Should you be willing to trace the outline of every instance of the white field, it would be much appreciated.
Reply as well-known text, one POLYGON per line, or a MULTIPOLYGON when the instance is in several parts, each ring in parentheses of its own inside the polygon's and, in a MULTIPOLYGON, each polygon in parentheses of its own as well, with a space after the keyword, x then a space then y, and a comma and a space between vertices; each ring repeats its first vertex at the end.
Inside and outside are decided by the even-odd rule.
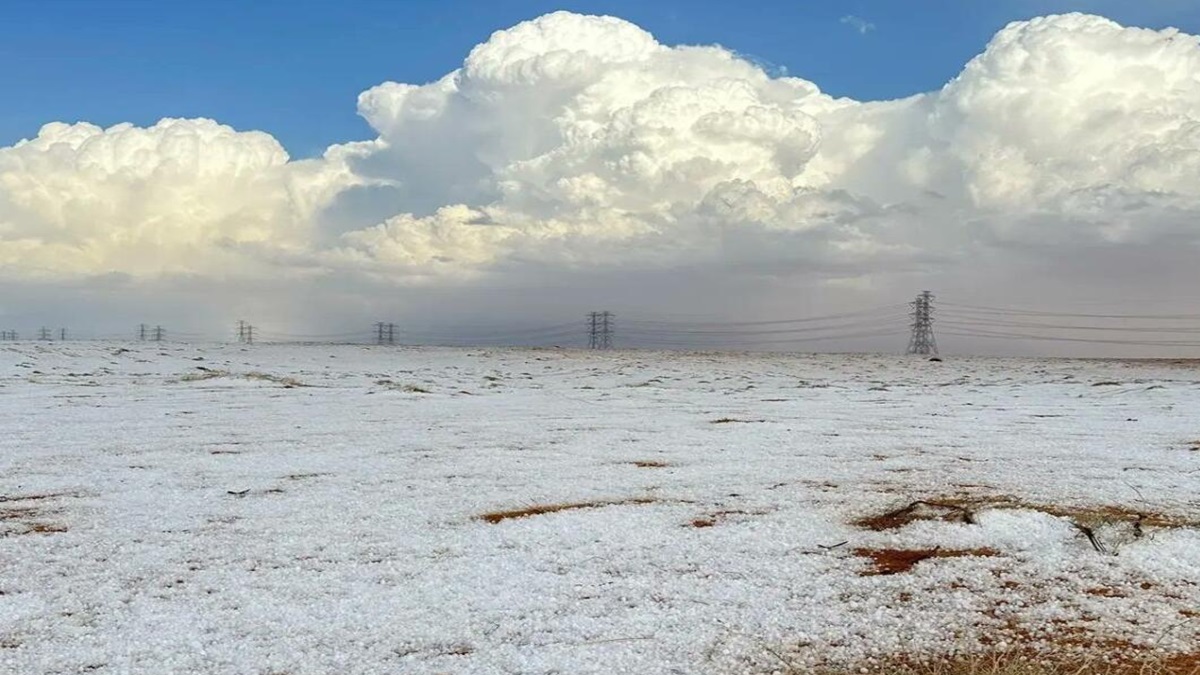
POLYGON ((886 652, 937 653, 976 648, 1014 628, 1028 637, 1073 631, 1165 650, 1190 649, 1200 638, 1200 451, 1200 366, 1193 364, 948 358, 943 364, 899 357, 420 349, 343 346, 215 346, 16 343, 0 347, 0 669, 4 673, 756 673, 820 662, 853 662, 886 652), (851 523, 918 500, 957 496, 997 503, 974 507, 973 523, 923 519, 895 530, 873 531, 851 523), (854 549, 939 548, 941 552, 989 547, 996 555, 935 558, 895 575, 865 575, 873 564, 854 549), (1052 515, 1029 506, 1118 506, 1179 525, 1145 526, 1137 538, 1129 518, 1052 515), (541 504, 627 502, 487 523, 479 514, 541 504), (1098 553, 1070 518, 1087 521, 1110 554, 1098 553))

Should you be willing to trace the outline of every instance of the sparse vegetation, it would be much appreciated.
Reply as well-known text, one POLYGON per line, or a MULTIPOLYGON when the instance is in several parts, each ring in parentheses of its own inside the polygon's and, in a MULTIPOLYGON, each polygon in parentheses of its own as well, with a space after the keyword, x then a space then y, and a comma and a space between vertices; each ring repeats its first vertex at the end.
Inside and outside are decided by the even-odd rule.
POLYGON ((1083 506, 1033 503, 1007 496, 988 496, 982 497, 957 495, 915 501, 905 506, 876 515, 863 517, 853 521, 853 525, 876 531, 895 530, 917 521, 937 521, 973 523, 976 513, 989 509, 1025 509, 1038 511, 1068 520, 1081 529, 1089 528, 1104 524, 1126 524, 1138 531, 1143 527, 1200 527, 1200 522, 1176 515, 1118 505, 1083 506))
POLYGON ((178 378, 178 382, 199 382, 221 378, 236 377, 249 380, 270 382, 281 385, 285 388, 293 388, 309 386, 295 378, 286 376, 279 376, 268 373, 254 371, 238 375, 226 370, 210 369, 205 368, 197 372, 184 374, 178 378))
POLYGON ((641 460, 639 461, 632 461, 627 463, 639 468, 665 468, 671 466, 667 463, 662 461, 648 460, 641 460))
POLYGON ((178 382, 194 382, 203 381, 230 376, 230 372, 223 370, 204 369, 197 372, 187 373, 179 377, 178 382))
POLYGON ((286 388, 305 387, 307 385, 293 377, 281 376, 260 372, 250 372, 241 376, 246 379, 270 382, 278 384, 286 388))
POLYGON ((418 385, 403 383, 398 383, 388 379, 375 380, 375 384, 389 390, 409 393, 428 394, 433 393, 428 389, 418 385))
POLYGON ((477 516, 481 520, 494 524, 507 520, 555 513, 570 510, 603 508, 605 507, 627 505, 641 505, 654 503, 658 500, 650 498, 634 498, 623 500, 564 503, 531 506, 519 509, 489 512, 477 516))
POLYGON ((860 572, 860 576, 879 576, 897 574, 909 571, 918 563, 925 560, 943 558, 976 557, 991 557, 999 555, 998 551, 988 548, 967 549, 963 550, 934 548, 930 549, 882 549, 858 548, 853 551, 856 556, 871 559, 873 567, 860 572))

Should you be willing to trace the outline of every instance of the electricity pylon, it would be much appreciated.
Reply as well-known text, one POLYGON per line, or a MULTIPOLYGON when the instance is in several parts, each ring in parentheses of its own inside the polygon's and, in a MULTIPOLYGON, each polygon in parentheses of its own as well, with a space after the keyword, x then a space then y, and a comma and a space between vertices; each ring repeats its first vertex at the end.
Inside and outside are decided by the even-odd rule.
POLYGON ((911 314, 913 321, 911 326, 912 333, 907 350, 908 355, 936 355, 938 351, 933 330, 934 296, 931 291, 923 291, 911 304, 912 310, 911 314))
POLYGON ((589 349, 612 349, 612 337, 614 326, 614 315, 608 311, 592 312, 588 313, 589 349))

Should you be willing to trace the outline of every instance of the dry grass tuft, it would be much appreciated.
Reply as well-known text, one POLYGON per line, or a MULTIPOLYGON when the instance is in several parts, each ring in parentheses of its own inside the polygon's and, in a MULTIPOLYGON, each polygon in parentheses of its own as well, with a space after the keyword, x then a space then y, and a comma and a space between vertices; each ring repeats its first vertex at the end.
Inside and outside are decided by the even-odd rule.
POLYGON ((304 383, 292 377, 282 376, 259 372, 249 372, 243 376, 245 379, 270 382, 281 385, 285 388, 295 388, 309 386, 304 383))
POLYGON ((639 468, 666 468, 670 466, 668 463, 661 461, 653 461, 643 460, 641 461, 633 461, 627 463, 639 468))
POLYGON ((433 392, 421 386, 410 384, 401 384, 388 379, 376 380, 375 384, 383 387, 389 390, 410 393, 429 394, 433 392))
POLYGON ((650 498, 634 498, 624 500, 566 503, 543 505, 536 505, 520 509, 490 512, 479 515, 479 519, 492 524, 496 524, 506 520, 556 513, 564 511, 601 508, 612 506, 629 505, 641 505, 654 503, 658 500, 650 498))
POLYGON ((179 377, 178 382, 193 382, 209 380, 229 376, 231 372, 224 370, 205 369, 199 372, 187 373, 179 377))
POLYGON ((29 495, 20 495, 14 496, 4 495, 0 495, 0 503, 27 501, 36 501, 49 500, 61 498, 71 498, 80 497, 82 493, 74 492, 59 492, 55 493, 37 493, 29 495))
POLYGON ((740 424, 761 423, 767 421, 762 419, 742 419, 723 417, 711 421, 710 424, 740 424))
POLYGON ((940 558, 975 557, 991 557, 999 555, 998 551, 988 548, 966 549, 943 549, 939 548, 928 549, 880 549, 858 548, 853 551, 856 556, 870 559, 874 567, 860 572, 860 576, 878 576, 898 574, 909 571, 918 563, 925 560, 940 558))
POLYGON ((227 377, 239 377, 249 380, 272 382, 286 388, 295 388, 309 386, 293 377, 279 376, 261 372, 251 372, 240 375, 235 375, 228 370, 205 369, 199 372, 187 373, 178 378, 178 382, 198 382, 227 377))
POLYGON ((913 522, 924 520, 934 520, 969 523, 973 522, 972 513, 979 504, 962 498, 946 498, 935 500, 921 500, 915 501, 906 506, 877 515, 858 519, 851 524, 875 531, 883 531, 899 529, 913 522))
POLYGON ((42 510, 34 507, 11 507, 7 508, 0 508, 0 521, 23 520, 39 517, 42 513, 42 510))
POLYGON ((62 493, 43 493, 18 496, 0 496, 0 504, 6 504, 0 510, 0 537, 5 537, 35 534, 65 533, 68 529, 65 525, 45 520, 57 516, 60 510, 46 506, 40 503, 62 497, 78 497, 78 493, 64 492, 62 493), (23 502, 33 502, 27 505, 23 502))
POLYGON ((37 522, 29 525, 24 533, 26 534, 35 533, 43 534, 54 533, 60 533, 67 532, 68 528, 63 525, 55 523, 37 522))

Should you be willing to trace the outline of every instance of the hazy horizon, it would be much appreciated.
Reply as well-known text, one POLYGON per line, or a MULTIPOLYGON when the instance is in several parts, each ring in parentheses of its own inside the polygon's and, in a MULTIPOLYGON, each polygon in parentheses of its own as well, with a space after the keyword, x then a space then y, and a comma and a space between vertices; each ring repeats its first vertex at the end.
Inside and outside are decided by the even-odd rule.
MULTIPOLYGON (((282 100, 282 91, 362 81, 344 55, 308 73, 236 67, 318 34, 333 41, 319 24, 283 23, 286 31, 259 46, 234 34, 279 13, 268 5, 220 18, 226 32, 207 42, 185 12, 132 21, 134 4, 112 2, 111 32, 98 37, 76 16, 57 35, 9 49, 43 76, 4 81, 11 97, 0 123, 0 157, 0 327, 30 337, 41 327, 68 327, 75 336, 132 334, 139 322, 163 326, 174 333, 230 338, 240 318, 281 336, 366 334, 376 321, 395 322, 400 335, 483 341, 522 331, 550 341, 599 309, 617 313, 616 346, 745 347, 779 339, 780 350, 901 351, 907 338, 904 304, 925 288, 938 295, 938 344, 949 354, 1200 356, 1200 312, 1189 292, 1200 278, 1200 10, 1164 0, 1133 10, 1118 3, 1011 0, 971 16, 899 11, 876 0, 847 9, 797 8, 796 35, 822 34, 829 64, 810 51, 779 52, 785 29, 732 20, 724 30, 712 7, 648 13, 621 2, 573 3, 571 13, 532 3, 525 21, 490 13, 456 24, 453 7, 361 5, 361 15, 304 4, 301 16, 366 26, 372 10, 427 36, 394 43, 395 72, 423 79, 373 81, 355 100, 282 100), (83 62, 94 79, 128 71, 151 92, 155 78, 196 82, 195 98, 179 108, 146 96, 123 108, 119 93, 70 100, 66 71, 83 62), (939 49, 917 50, 912 38, 931 25, 962 33, 939 49), (227 124, 250 113, 287 131, 288 143, 262 129, 227 124), (900 79, 862 67, 868 56, 912 71, 900 79), (331 110, 357 111, 373 137, 341 120, 331 110), (238 47, 229 55, 201 57, 224 40, 238 47), (312 152, 318 137, 337 132, 344 139, 312 152), (970 58, 960 41, 987 33, 970 58), (212 112, 176 117, 210 100, 212 112), (805 320, 873 310, 847 320, 805 320), (654 27, 614 16, 626 9, 654 27), (749 324, 792 321, 768 331, 749 324)), ((0 11, 36 32, 50 18, 29 5, 0 11)), ((378 61, 362 73, 392 72, 378 61)))

